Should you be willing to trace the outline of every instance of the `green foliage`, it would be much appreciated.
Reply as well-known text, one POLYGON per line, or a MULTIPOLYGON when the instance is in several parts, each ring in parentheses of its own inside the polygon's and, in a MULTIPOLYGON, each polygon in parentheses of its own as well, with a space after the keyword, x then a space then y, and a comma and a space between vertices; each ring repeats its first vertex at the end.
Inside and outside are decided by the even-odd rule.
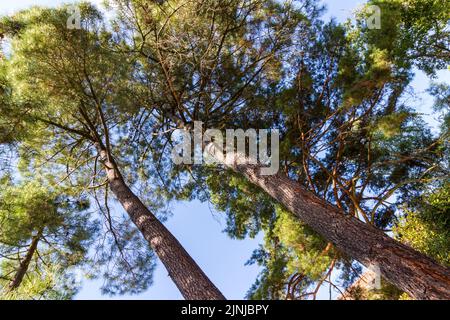
POLYGON ((383 136, 387 138, 391 138, 401 133, 402 127, 409 115, 407 112, 400 112, 395 114, 390 114, 379 119, 377 125, 376 124, 377 129, 383 136))
POLYGON ((292 275, 301 275, 305 278, 295 287, 295 293, 300 295, 313 283, 321 279, 329 268, 331 262, 336 255, 335 250, 332 250, 324 240, 307 226, 303 224, 293 217, 291 213, 281 208, 277 207, 276 211, 277 217, 271 229, 265 229, 265 245, 254 252, 248 264, 257 264, 264 267, 258 278, 246 296, 251 299, 282 299, 286 298, 287 292, 287 285, 292 275))
POLYGON ((257 264, 263 268, 256 280, 247 293, 246 298, 254 300, 278 300, 286 298, 286 292, 285 281, 288 276, 286 272, 286 266, 288 259, 285 254, 285 250, 275 237, 266 237, 265 245, 254 251, 250 259, 246 264, 257 264))
MULTIPOLYGON (((447 0, 442 1, 438 0, 370 0, 367 5, 376 5, 380 7, 382 16, 381 30, 376 29, 370 30, 362 28, 366 36, 367 43, 381 50, 387 50, 390 55, 397 66, 407 69, 414 65, 431 75, 435 74, 436 70, 443 69, 448 66, 450 57, 448 49, 450 38, 450 31, 448 27, 448 22, 450 18, 450 2, 447 0)), ((364 9, 361 14, 363 17, 367 17, 367 13, 364 9)))
POLYGON ((282 245, 286 248, 288 257, 287 270, 287 274, 291 275, 295 273, 299 273, 306 274, 312 280, 318 280, 327 269, 331 262, 332 251, 324 253, 327 243, 308 227, 300 222, 292 216, 292 214, 281 209, 277 209, 277 218, 273 233, 279 240, 282 245))
MULTIPOLYGON (((47 266, 38 266, 34 264, 30 264, 30 270, 18 289, 10 292, 4 292, 0 290, 0 300, 68 300, 73 298, 81 285, 81 283, 76 281, 74 275, 63 269, 56 264, 54 264, 47 266)), ((11 266, 4 266, 0 267, 3 271, 7 271, 11 266)))
POLYGON ((434 107, 435 111, 439 113, 440 115, 442 125, 441 129, 445 137, 450 134, 450 85, 443 83, 433 83, 429 89, 430 94, 435 97, 435 102, 434 107))
POLYGON ((221 172, 208 176, 206 181, 211 194, 211 201, 218 210, 227 213, 227 227, 225 231, 232 237, 242 239, 248 235, 253 238, 261 229, 266 229, 272 222, 274 218, 274 206, 271 200, 256 187, 241 177, 229 172, 221 172))
POLYGON ((0 291, 5 298, 41 299, 70 298, 76 293, 79 284, 74 280, 74 267, 80 267, 88 263, 87 254, 97 231, 96 223, 90 220, 89 207, 87 200, 82 198, 74 199, 64 196, 63 190, 59 189, 53 190, 44 184, 42 180, 26 181, 16 185, 4 178, 0 195, 0 219, 2 227, 0 231, 0 273, 1 277, 0 291), (7 288, 21 266, 21 262, 27 253, 29 245, 37 236, 39 242, 36 250, 33 254, 30 264, 27 268, 25 277, 16 290, 9 292, 7 288))
POLYGON ((450 183, 448 182, 436 190, 425 193, 421 198, 416 200, 416 207, 408 208, 405 214, 400 220, 394 231, 397 238, 414 248, 435 259, 443 265, 450 266, 450 193, 450 183))

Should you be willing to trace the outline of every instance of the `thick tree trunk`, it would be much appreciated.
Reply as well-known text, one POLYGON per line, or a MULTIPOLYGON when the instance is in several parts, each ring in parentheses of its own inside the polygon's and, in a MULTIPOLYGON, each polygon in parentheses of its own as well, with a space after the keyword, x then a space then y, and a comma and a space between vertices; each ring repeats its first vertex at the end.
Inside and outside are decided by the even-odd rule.
MULTIPOLYGON (((104 160, 104 162, 109 182, 110 188, 123 207, 160 259, 168 271, 169 275, 176 285, 185 299, 192 300, 225 300, 224 296, 205 274, 178 241, 170 232, 150 211, 131 190, 124 181, 120 173, 114 169, 114 164, 104 160)), ((106 153, 102 151, 101 155, 103 159, 106 159, 106 153)))
POLYGON ((216 152, 213 144, 209 144, 207 148, 209 153, 214 156, 217 160, 235 171, 245 176, 248 180, 257 185, 292 212, 303 222, 336 246, 340 250, 366 266, 378 267, 382 276, 400 289, 406 292, 416 299, 450 299, 450 270, 440 265, 433 260, 411 248, 389 237, 382 231, 362 222, 355 218, 345 215, 341 210, 321 199, 305 189, 300 185, 281 174, 270 176, 264 176, 260 174, 261 167, 256 165, 248 165, 238 157, 227 161, 220 152, 216 152))
POLYGON ((28 271, 29 265, 36 251, 40 238, 41 234, 39 233, 38 235, 32 238, 32 241, 23 260, 22 260, 16 273, 13 279, 10 283, 8 289, 9 292, 16 290, 21 284, 25 275, 28 271))

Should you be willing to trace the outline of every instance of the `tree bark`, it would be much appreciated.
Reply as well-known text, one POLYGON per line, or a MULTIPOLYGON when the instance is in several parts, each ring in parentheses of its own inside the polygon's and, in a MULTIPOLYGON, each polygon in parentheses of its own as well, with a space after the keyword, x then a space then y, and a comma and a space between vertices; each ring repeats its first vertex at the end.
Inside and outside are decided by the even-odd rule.
POLYGON ((39 234, 32 238, 32 241, 28 249, 25 257, 20 263, 19 268, 16 273, 13 279, 10 283, 8 287, 8 292, 14 291, 15 290, 20 286, 22 282, 24 277, 28 270, 30 262, 31 262, 32 258, 36 251, 40 238, 41 234, 39 232, 39 234))
POLYGON ((450 269, 440 265, 430 258, 407 246, 387 236, 384 232, 353 217, 347 215, 341 210, 318 197, 284 175, 279 173, 272 176, 264 176, 260 174, 260 166, 247 164, 237 156, 233 159, 227 161, 220 152, 216 152, 213 144, 208 144, 209 153, 226 166, 241 174, 254 184, 260 187, 273 198, 283 205, 302 221, 334 245, 340 250, 366 266, 377 266, 380 270, 381 275, 390 282, 416 299, 450 299, 450 269))
POLYGON ((109 161, 105 150, 100 152, 106 170, 110 188, 133 222, 138 228, 163 263, 172 279, 185 299, 192 300, 225 300, 225 298, 215 285, 209 279, 178 241, 170 232, 141 201, 132 191, 125 182, 115 164, 109 161))

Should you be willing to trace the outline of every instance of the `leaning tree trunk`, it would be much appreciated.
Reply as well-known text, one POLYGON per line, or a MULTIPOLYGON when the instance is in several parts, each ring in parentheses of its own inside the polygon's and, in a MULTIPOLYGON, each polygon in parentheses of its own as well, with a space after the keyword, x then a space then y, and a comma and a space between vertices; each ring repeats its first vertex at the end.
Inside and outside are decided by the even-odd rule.
POLYGON ((409 247, 389 237, 383 232, 353 217, 344 215, 342 211, 316 196, 288 178, 280 174, 273 176, 261 176, 259 173, 260 167, 248 166, 236 166, 235 169, 255 184, 259 186, 275 199, 281 203, 301 220, 345 253, 367 266, 374 265, 378 266, 382 276, 395 285, 417 299, 450 299, 450 270, 440 265, 433 260, 409 247))
POLYGON ((32 238, 32 241, 23 260, 21 261, 18 269, 8 287, 8 291, 10 292, 16 290, 21 284, 25 275, 28 271, 29 265, 36 251, 40 238, 41 234, 39 232, 39 234, 32 238))
POLYGON ((209 279, 178 241, 170 232, 141 201, 132 191, 125 182, 114 163, 107 161, 107 156, 105 151, 101 151, 101 156, 104 160, 104 165, 106 170, 110 188, 133 222, 136 225, 164 265, 172 279, 185 299, 192 300, 225 300, 225 298, 215 285, 209 279))
POLYGON ((276 200, 282 204, 302 221, 330 242, 334 244, 338 249, 367 266, 378 266, 382 276, 396 286, 416 299, 450 299, 450 270, 440 265, 433 260, 413 249, 389 237, 382 231, 355 218, 344 214, 341 210, 316 196, 282 174, 270 176, 264 176, 260 174, 261 166, 238 163, 245 163, 237 157, 229 161, 225 160, 221 154, 216 152, 213 144, 208 144, 209 153, 225 165, 244 176, 250 181, 261 188, 276 200))

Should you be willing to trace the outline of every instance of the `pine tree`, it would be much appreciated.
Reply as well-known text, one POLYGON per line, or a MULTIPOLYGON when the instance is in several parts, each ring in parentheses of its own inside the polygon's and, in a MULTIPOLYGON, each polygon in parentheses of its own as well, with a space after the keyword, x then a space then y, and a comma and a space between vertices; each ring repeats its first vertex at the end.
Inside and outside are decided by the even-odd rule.
POLYGON ((0 293, 3 298, 40 299, 69 299, 76 293, 79 285, 75 277, 75 271, 88 263, 87 254, 97 230, 95 223, 90 219, 89 204, 85 198, 75 199, 65 196, 62 190, 51 190, 43 185, 39 180, 22 182, 15 184, 8 178, 3 178, 0 196, 0 219, 2 227, 0 231, 0 254, 1 258, 0 271, 0 293))
MULTIPOLYGON (((158 195, 150 196, 145 201, 133 192, 129 183, 145 191, 145 181, 141 186, 136 171, 127 172, 123 170, 132 163, 139 150, 128 151, 126 139, 139 115, 139 95, 135 96, 127 89, 132 79, 139 76, 133 68, 137 61, 116 53, 115 48, 121 43, 103 27, 100 13, 89 5, 83 4, 79 7, 84 17, 82 30, 67 28, 68 11, 64 7, 57 9, 32 8, 2 20, 2 30, 11 40, 12 48, 11 57, 4 62, 13 91, 13 99, 19 107, 10 118, 25 121, 26 131, 31 134, 29 139, 21 143, 20 166, 32 172, 40 168, 44 175, 52 177, 54 182, 94 189, 107 186, 128 214, 131 221, 136 225, 149 245, 160 258, 183 296, 188 299, 223 299, 223 296, 179 243, 151 211, 152 207, 157 208, 158 195)), ((105 202, 110 232, 116 235, 108 206, 105 202)), ((120 249, 119 239, 114 237, 122 256, 125 251, 120 249)), ((136 166, 146 166, 142 162, 134 162, 136 166)), ((146 275, 143 279, 149 282, 150 278, 146 275)), ((125 268, 131 269, 125 261, 125 268)), ((128 271, 129 276, 137 276, 128 271)))
MULTIPOLYGON (((426 257, 385 236, 382 231, 390 228, 395 220, 397 204, 421 192, 423 183, 445 172, 436 162, 442 140, 434 138, 411 108, 404 104, 406 89, 412 78, 413 66, 419 66, 430 74, 448 61, 446 55, 435 54, 432 61, 419 59, 410 53, 420 48, 419 40, 424 39, 417 30, 411 34, 407 24, 414 23, 407 14, 416 9, 386 3, 382 30, 371 30, 364 27, 365 11, 356 26, 341 26, 334 23, 324 24, 316 19, 320 9, 312 2, 283 4, 256 1, 252 7, 241 1, 231 1, 226 8, 213 1, 186 4, 177 1, 155 5, 137 1, 130 6, 121 1, 115 1, 122 13, 119 22, 135 35, 136 46, 130 51, 140 56, 144 81, 152 84, 147 104, 156 107, 161 123, 172 123, 172 127, 192 129, 193 120, 201 120, 207 127, 230 128, 278 128, 282 133, 282 163, 285 176, 264 178, 251 166, 231 167, 236 171, 260 187, 329 241, 334 243, 342 256, 368 264, 380 262, 383 275, 396 285, 418 298, 435 298, 448 296, 447 284, 432 278, 434 272, 444 279, 448 277, 448 271, 426 257), (412 281, 409 275, 430 268, 412 281), (314 205, 318 207, 315 218, 304 213, 315 212, 314 205), (337 238, 335 234, 342 221, 342 231, 337 238), (396 204, 389 203, 394 196, 400 200, 396 204), (342 213, 357 219, 346 220, 342 213), (423 287, 429 287, 425 296, 423 287), (420 261, 418 268, 413 261, 420 261)), ((272 205, 262 208, 246 190, 248 184, 225 186, 235 177, 212 183, 219 186, 219 195, 213 197, 220 205, 231 198, 239 201, 223 207, 232 215, 229 219, 238 236, 246 233, 247 225, 254 234, 265 223, 271 228, 277 218, 272 205), (255 211, 245 201, 252 201, 255 211)), ((169 165, 158 167, 173 183, 170 188, 175 196, 190 197, 193 192, 203 192, 204 174, 217 178, 217 172, 194 168, 173 168, 169 165), (184 178, 194 173, 195 179, 185 184, 173 178, 175 174, 184 178)), ((440 20, 421 33, 445 32, 445 21, 440 20)), ((158 150, 156 157, 165 165, 163 151, 158 150)), ((336 266, 332 258, 328 270, 322 271, 325 275, 336 266)))

